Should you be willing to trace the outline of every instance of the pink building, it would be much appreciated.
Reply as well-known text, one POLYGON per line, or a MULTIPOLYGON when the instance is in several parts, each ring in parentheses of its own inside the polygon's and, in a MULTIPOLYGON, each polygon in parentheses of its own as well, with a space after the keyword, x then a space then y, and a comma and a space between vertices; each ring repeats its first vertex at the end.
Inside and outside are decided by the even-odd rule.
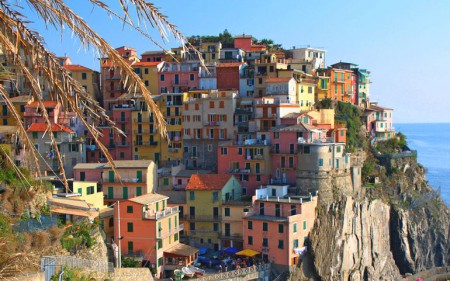
POLYGON ((73 167, 74 179, 74 180, 79 181, 89 181, 96 182, 100 183, 102 179, 103 168, 105 164, 99 163, 78 163, 73 167))
MULTIPOLYGON (((60 103, 55 101, 43 101, 43 104, 47 111, 49 119, 52 124, 57 124, 72 127, 73 123, 76 118, 76 114, 73 112, 63 112, 60 103)), ((46 122, 41 111, 40 106, 38 102, 32 102, 26 105, 25 108, 24 117, 25 127, 29 127, 33 123, 46 123, 46 122)))
POLYGON ((317 196, 302 197, 296 196, 291 198, 287 193, 288 186, 270 186, 257 190, 253 200, 254 209, 243 219, 243 232, 244 248, 260 252, 263 260, 271 263, 280 270, 287 270, 298 264, 302 252, 306 250, 305 243, 313 226, 315 218, 315 209, 317 205, 317 196))
POLYGON ((250 139, 243 141, 226 141, 219 143, 218 150, 218 174, 232 174, 240 181, 243 189, 243 195, 253 195, 256 188, 264 184, 268 183, 271 176, 270 147, 270 143, 268 140, 250 139))
POLYGON ((320 139, 323 133, 313 126, 303 123, 293 125, 282 125, 272 128, 270 132, 271 133, 270 138, 272 143, 270 156, 271 160, 271 176, 272 174, 271 183, 296 185, 297 148, 297 143, 312 142, 320 139))
POLYGON ((170 62, 165 64, 163 68, 159 72, 158 82, 159 90, 159 94, 164 93, 180 93, 185 92, 191 90, 198 89, 199 85, 199 79, 198 81, 199 71, 199 62, 193 61, 192 62, 174 63, 170 62))

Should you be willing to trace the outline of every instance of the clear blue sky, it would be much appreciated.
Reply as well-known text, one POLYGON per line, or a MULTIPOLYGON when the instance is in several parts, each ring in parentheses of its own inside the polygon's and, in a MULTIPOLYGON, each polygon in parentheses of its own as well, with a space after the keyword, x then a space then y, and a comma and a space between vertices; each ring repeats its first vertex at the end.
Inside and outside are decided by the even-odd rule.
MULTIPOLYGON (((353 62, 372 71, 371 100, 394 109, 394 123, 450 122, 450 90, 447 69, 450 64, 450 39, 448 35, 450 31, 450 1, 427 1, 385 0, 369 1, 357 0, 335 1, 313 1, 285 0, 267 1, 249 0, 207 1, 159 0, 154 2, 185 35, 216 35, 226 29, 232 34, 250 34, 259 39, 266 38, 271 39, 287 48, 294 46, 308 45, 322 47, 327 50, 326 59, 327 66, 339 61, 353 62)), ((135 47, 140 55, 144 51, 158 49, 152 43, 121 24, 112 20, 97 8, 93 10, 91 5, 79 4, 77 0, 66 2, 97 30, 113 47, 128 46, 135 47)), ((41 22, 36 21, 33 27, 45 36, 48 48, 60 56, 66 54, 72 58, 72 62, 98 70, 99 66, 96 54, 80 47, 80 43, 72 40, 70 31, 66 31, 63 37, 52 29, 46 30, 41 22)), ((170 38, 167 48, 180 45, 174 39, 170 38)), ((37 19, 30 14, 32 21, 37 19)))

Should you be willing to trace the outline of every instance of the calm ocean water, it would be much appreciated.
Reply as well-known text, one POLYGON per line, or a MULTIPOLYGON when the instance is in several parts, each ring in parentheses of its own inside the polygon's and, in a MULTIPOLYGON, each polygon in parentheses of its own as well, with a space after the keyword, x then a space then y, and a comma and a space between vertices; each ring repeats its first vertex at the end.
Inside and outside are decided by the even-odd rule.
POLYGON ((406 135, 408 144, 411 149, 416 149, 418 153, 418 162, 427 168, 427 172, 426 177, 432 187, 436 189, 440 187, 441 189, 441 196, 448 206, 450 206, 450 123, 432 123, 430 124, 395 124, 396 131, 401 132, 406 135))

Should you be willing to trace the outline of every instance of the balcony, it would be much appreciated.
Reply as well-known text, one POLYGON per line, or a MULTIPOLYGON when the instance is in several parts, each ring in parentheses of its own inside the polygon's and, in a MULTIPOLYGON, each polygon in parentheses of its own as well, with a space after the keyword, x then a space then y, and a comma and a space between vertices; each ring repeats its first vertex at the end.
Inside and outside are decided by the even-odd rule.
POLYGON ((110 76, 105 76, 105 79, 108 80, 120 80, 121 78, 121 76, 119 75, 108 75, 110 76))
MULTIPOLYGON (((185 214, 182 219, 191 221, 202 222, 217 222, 221 220, 221 216, 217 215, 218 216, 210 215, 187 215, 185 214)), ((212 231, 211 229, 210 231, 212 231)))
POLYGON ((122 253, 124 257, 134 258, 136 259, 140 259, 142 260, 144 256, 144 254, 142 250, 138 250, 136 251, 127 251, 122 253))
POLYGON ((136 146, 156 146, 158 143, 159 142, 153 141, 154 142, 142 141, 135 141, 134 144, 136 146))
POLYGON ((180 212, 178 206, 174 206, 176 207, 167 207, 162 211, 157 211, 157 212, 143 209, 143 219, 156 220, 162 219, 163 218, 180 212))
POLYGON ((255 116, 255 118, 262 119, 276 119, 277 117, 277 115, 275 114, 270 113, 270 114, 257 113, 255 116))
POLYGON ((179 148, 168 148, 168 152, 171 153, 178 153, 179 152, 179 148))
MULTIPOLYGON (((171 85, 174 86, 189 86, 189 81, 171 81, 171 85)), ((195 81, 191 81, 194 83, 195 83, 195 81)))
POLYGON ((253 139, 248 139, 244 141, 233 141, 233 145, 238 146, 269 146, 271 145, 269 140, 253 139))
POLYGON ((212 121, 204 123, 204 126, 219 126, 221 125, 221 121, 212 121))
POLYGON ((238 233, 231 233, 233 234, 229 233, 225 232, 225 233, 220 235, 220 236, 221 239, 225 239, 237 241, 243 241, 243 237, 242 234, 238 233))
POLYGON ((134 133, 137 134, 149 134, 150 132, 150 130, 134 130, 134 133))
POLYGON ((184 230, 184 224, 181 224, 177 227, 175 227, 170 231, 158 233, 158 235, 157 239, 164 239, 175 234, 179 233, 179 232, 184 230))
POLYGON ((249 174, 251 173, 251 169, 231 169, 227 172, 229 173, 234 174, 249 174))
POLYGON ((126 147, 130 146, 130 143, 128 142, 121 142, 117 144, 117 147, 126 147))
POLYGON ((218 237, 220 234, 220 233, 216 231, 215 231, 212 229, 200 229, 196 230, 190 230, 188 234, 189 235, 193 235, 200 236, 206 234, 216 234, 218 237))
POLYGON ((154 122, 153 118, 134 118, 134 122, 137 123, 147 123, 151 122, 150 123, 154 122))
POLYGON ((117 123, 129 123, 130 121, 130 119, 128 118, 114 118, 114 121, 117 123))

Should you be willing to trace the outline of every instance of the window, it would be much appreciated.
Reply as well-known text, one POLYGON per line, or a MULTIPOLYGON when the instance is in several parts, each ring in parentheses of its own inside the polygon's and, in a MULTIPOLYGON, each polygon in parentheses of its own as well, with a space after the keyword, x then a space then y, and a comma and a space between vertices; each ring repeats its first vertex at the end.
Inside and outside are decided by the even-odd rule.
POLYGON ((279 240, 278 243, 278 247, 279 249, 283 249, 284 247, 284 241, 283 240, 279 240))
POLYGON ((253 237, 252 236, 248 236, 248 245, 253 245, 253 237))
MULTIPOLYGON (((158 263, 157 266, 160 267, 158 266, 163 266, 163 257, 161 257, 158 259, 158 263)), ((162 240, 161 243, 162 245, 162 240)))
POLYGON ((190 195, 189 193, 190 197, 190 200, 195 200, 195 192, 194 191, 190 191, 190 195))
POLYGON ((303 222, 303 230, 306 230, 307 228, 307 223, 305 219, 303 222))
POLYGON ((265 222, 263 222, 263 231, 268 231, 268 224, 265 222))
POLYGON ((132 241, 128 241, 128 251, 129 253, 133 253, 133 250, 134 246, 132 241))
POLYGON ((312 93, 312 87, 308 87, 308 93, 312 93))
POLYGON ((144 81, 145 85, 145 86, 149 86, 149 81, 147 80, 144 81))
POLYGON ((262 78, 259 78, 258 80, 259 84, 262 84, 262 78))
POLYGON ((296 215, 296 205, 291 205, 291 216, 294 215, 296 215))
POLYGON ((190 74, 190 81, 194 81, 195 79, 195 75, 194 74, 190 74))
POLYGON ((295 239, 293 242, 293 248, 298 248, 298 239, 295 239))
POLYGON ((145 68, 144 70, 144 74, 148 74, 149 73, 148 68, 145 68))
POLYGON ((127 206, 127 213, 133 213, 133 206, 127 206))
POLYGON ((213 201, 218 201, 218 192, 213 192, 213 201))
POLYGON ((209 107, 212 108, 214 108, 214 101, 210 101, 209 107))
POLYGON ((165 81, 165 77, 164 74, 161 74, 160 77, 160 81, 165 81))
POLYGON ((218 230, 219 232, 219 224, 218 223, 214 223, 213 226, 213 231, 217 232, 218 230))
POLYGON ((178 233, 175 233, 174 236, 174 241, 178 241, 179 240, 178 233))
POLYGON ((195 229, 195 223, 190 223, 190 229, 191 231, 195 231, 196 227, 195 229))
POLYGON ((114 227, 114 218, 110 218, 109 221, 109 227, 114 227))
POLYGON ((293 157, 289 157, 289 168, 293 168, 294 164, 294 158, 293 157))
POLYGON ((82 75, 82 80, 86 80, 87 78, 87 73, 83 72, 82 75))
POLYGON ((296 233, 297 231, 297 223, 294 223, 293 228, 293 232, 296 233))
POLYGON ((322 167, 323 165, 323 160, 321 157, 319 160, 319 167, 322 167))
POLYGON ((279 139, 279 132, 274 132, 274 139, 279 139))
POLYGON ((112 187, 108 187, 108 199, 114 199, 114 188, 112 187))
POLYGON ((337 153, 340 153, 341 151, 341 147, 339 145, 336 150, 337 150, 337 153))
POLYGON ((256 175, 256 181, 259 182, 261 181, 261 175, 257 174, 259 175, 256 175))
POLYGON ((238 155, 242 155, 243 151, 242 147, 239 147, 238 150, 238 155))
POLYGON ((283 233, 284 231, 284 225, 283 224, 279 224, 278 227, 278 231, 279 233, 283 233))
POLYGON ((248 229, 251 230, 253 229, 253 222, 252 221, 248 221, 248 229))
POLYGON ((270 72, 274 72, 274 66, 270 66, 269 69, 270 72))
POLYGON ((230 208, 225 208, 225 216, 228 217, 230 216, 230 208))
POLYGON ((219 101, 219 108, 224 108, 224 101, 219 101))
POLYGON ((263 238, 263 241, 262 245, 263 247, 267 247, 268 245, 268 238, 263 238))
POLYGON ((305 154, 309 154, 310 152, 310 146, 304 146, 303 149, 303 153, 305 154))
POLYGON ((128 224, 127 222, 127 231, 129 232, 133 232, 133 223, 129 222, 128 224))
POLYGON ((228 153, 227 148, 223 147, 222 149, 221 147, 221 155, 227 155, 227 151, 228 153))
POLYGON ((32 137, 33 139, 37 139, 38 137, 38 132, 32 132, 32 137))
POLYGON ((340 136, 344 136, 344 131, 342 129, 340 132, 340 136))
POLYGON ((283 155, 281 158, 281 168, 285 168, 285 158, 283 155))

